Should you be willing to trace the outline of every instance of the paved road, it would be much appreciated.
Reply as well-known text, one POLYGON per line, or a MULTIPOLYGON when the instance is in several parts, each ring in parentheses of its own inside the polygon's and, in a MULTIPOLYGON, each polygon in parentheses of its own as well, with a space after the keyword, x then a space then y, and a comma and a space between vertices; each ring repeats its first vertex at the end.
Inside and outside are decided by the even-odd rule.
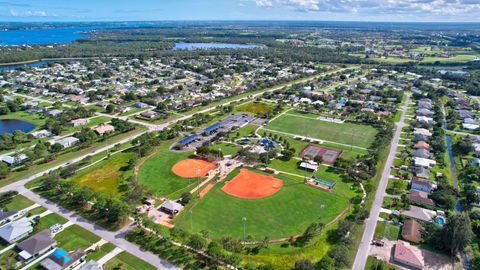
POLYGON ((404 121, 408 106, 410 103, 410 95, 407 95, 406 101, 402 109, 402 114, 400 120, 396 125, 397 126, 390 148, 390 152, 383 170, 381 179, 377 189, 374 202, 371 210, 370 211, 370 217, 367 219, 365 228, 355 259, 352 269, 355 270, 364 270, 370 247, 370 244, 373 239, 374 234, 379 215, 389 178, 391 167, 393 163, 400 138, 401 132, 405 125, 404 121))
MULTIPOLYGON (((94 224, 70 211, 47 200, 25 188, 25 184, 45 174, 72 163, 77 162, 92 154, 86 154, 70 160, 46 170, 28 177, 6 186, 0 188, 0 192, 15 190, 23 194, 35 202, 60 215, 106 240, 111 242, 120 248, 131 253, 140 258, 161 269, 178 269, 167 261, 160 258, 155 254, 142 250, 136 245, 125 240, 123 235, 132 228, 128 227, 124 228, 117 232, 112 232, 105 229, 98 225, 94 224)), ((103 152, 112 148, 117 144, 125 143, 134 139, 150 131, 156 130, 161 130, 175 123, 192 117, 195 114, 193 113, 159 125, 148 124, 138 121, 134 121, 148 127, 149 131, 145 131, 131 137, 126 138, 96 150, 95 153, 103 152)), ((295 84, 307 82, 328 74, 337 72, 344 69, 339 69, 330 72, 297 81, 279 86, 251 95, 245 98, 252 99, 263 94, 263 93, 278 90, 285 87, 289 87, 295 84)), ((27 96, 26 95, 16 94, 17 95, 41 102, 52 102, 40 98, 27 96)), ((194 113, 205 113, 215 109, 216 105, 194 113)), ((238 99, 220 104, 223 105, 228 105, 238 100, 238 99)), ((98 112, 97 115, 103 115, 98 112)))
POLYGON ((125 250, 142 259, 155 266, 159 269, 180 269, 163 259, 152 253, 143 250, 136 245, 124 239, 124 236, 131 227, 126 227, 117 232, 109 231, 98 225, 94 224, 80 216, 56 204, 51 202, 35 193, 21 186, 19 192, 30 199, 48 209, 62 216, 72 222, 94 233, 103 239, 112 243, 123 250, 125 250))

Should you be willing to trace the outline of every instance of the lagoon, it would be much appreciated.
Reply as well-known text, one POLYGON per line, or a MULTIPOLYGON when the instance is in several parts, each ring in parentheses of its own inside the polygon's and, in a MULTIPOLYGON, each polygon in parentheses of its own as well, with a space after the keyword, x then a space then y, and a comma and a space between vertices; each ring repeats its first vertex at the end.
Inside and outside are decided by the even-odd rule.
POLYGON ((35 125, 29 122, 17 119, 3 119, 1 120, 0 121, 0 135, 2 135, 6 133, 14 133, 14 131, 19 130, 20 130, 27 133, 31 131, 35 128, 35 125))

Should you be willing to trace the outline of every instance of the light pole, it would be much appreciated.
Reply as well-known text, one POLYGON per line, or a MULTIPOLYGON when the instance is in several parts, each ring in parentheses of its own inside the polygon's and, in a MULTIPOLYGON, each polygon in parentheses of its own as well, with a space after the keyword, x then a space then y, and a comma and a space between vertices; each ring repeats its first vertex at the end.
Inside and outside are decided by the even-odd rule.
POLYGON ((246 224, 247 218, 245 217, 242 218, 243 224, 243 238, 244 244, 246 239, 245 233, 246 235, 246 224))
POLYGON ((192 215, 193 213, 191 209, 189 210, 190 218, 190 224, 192 232, 193 232, 193 223, 192 219, 193 219, 192 215))

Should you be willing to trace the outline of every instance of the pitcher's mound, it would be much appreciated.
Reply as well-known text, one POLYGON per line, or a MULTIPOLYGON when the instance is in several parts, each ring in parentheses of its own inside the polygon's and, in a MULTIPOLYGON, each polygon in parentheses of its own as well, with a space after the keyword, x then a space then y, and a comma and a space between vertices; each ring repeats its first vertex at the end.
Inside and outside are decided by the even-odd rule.
POLYGON ((187 159, 176 163, 172 168, 172 172, 181 177, 186 178, 205 177, 209 171, 215 169, 216 167, 215 163, 210 162, 198 159, 187 159))
POLYGON ((279 191, 283 185, 283 182, 280 180, 271 176, 264 175, 250 171, 246 169, 241 169, 239 174, 225 184, 225 186, 221 189, 228 194, 235 197, 247 199, 255 199, 264 198, 272 195, 279 191))

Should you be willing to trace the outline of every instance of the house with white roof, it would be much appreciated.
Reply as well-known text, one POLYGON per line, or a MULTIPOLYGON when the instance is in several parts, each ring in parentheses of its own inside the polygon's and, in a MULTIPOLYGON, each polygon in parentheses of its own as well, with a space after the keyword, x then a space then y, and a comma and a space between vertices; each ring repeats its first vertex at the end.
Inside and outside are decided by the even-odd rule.
POLYGON ((0 238, 9 243, 13 243, 18 240, 25 237, 33 231, 33 228, 31 223, 29 219, 27 218, 22 218, 20 219, 12 222, 2 227, 0 227, 0 238))

